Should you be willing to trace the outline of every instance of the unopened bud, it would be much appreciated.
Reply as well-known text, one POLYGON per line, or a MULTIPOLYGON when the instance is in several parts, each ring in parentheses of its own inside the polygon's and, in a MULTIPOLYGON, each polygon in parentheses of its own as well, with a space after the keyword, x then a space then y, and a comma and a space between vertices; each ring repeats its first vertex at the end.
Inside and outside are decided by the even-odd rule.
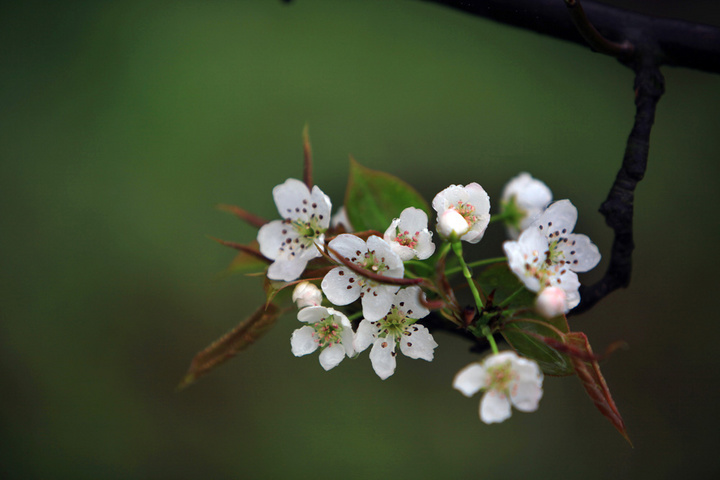
POLYGON ((550 319, 565 313, 566 309, 566 300, 567 296, 564 290, 558 287, 550 286, 541 291, 536 300, 536 308, 539 313, 546 318, 550 319))
POLYGON ((470 225, 464 217, 454 209, 451 208, 444 211, 439 217, 437 227, 439 233, 444 237, 450 239, 454 237, 458 239, 470 230, 470 225))
POLYGON ((296 285, 292 295, 292 300, 297 303, 298 308, 301 309, 308 306, 320 306, 322 302, 322 293, 320 289, 312 283, 304 281, 296 285))

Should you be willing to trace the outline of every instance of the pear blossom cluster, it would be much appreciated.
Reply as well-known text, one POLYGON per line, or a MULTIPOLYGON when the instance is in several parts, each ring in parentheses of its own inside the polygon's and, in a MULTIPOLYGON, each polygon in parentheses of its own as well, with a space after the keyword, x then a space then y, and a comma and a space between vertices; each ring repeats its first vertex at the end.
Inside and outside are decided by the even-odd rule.
POLYGON ((480 184, 450 185, 432 199, 437 236, 430 230, 428 212, 418 205, 405 208, 379 231, 354 232, 345 204, 333 216, 331 199, 318 187, 292 178, 273 188, 273 198, 281 219, 263 224, 256 235, 260 253, 268 260, 267 279, 294 287, 292 298, 297 307, 297 320, 303 324, 290 335, 291 353, 297 357, 319 352, 319 362, 324 370, 334 369, 346 358, 359 358, 368 348, 372 369, 383 381, 395 373, 398 353, 412 359, 433 360, 438 344, 424 321, 434 311, 479 337, 487 336, 494 353, 465 367, 455 377, 452 386, 468 397, 483 390, 479 414, 484 423, 502 422, 511 416, 511 406, 526 413, 537 409, 542 393, 543 374, 538 363, 511 350, 499 351, 492 337, 493 323, 471 330, 486 308, 463 260, 459 258, 476 301, 472 309, 463 308, 444 273, 439 273, 438 260, 444 266, 450 247, 461 256, 460 241, 472 245, 481 242, 491 222, 502 219, 510 239, 503 244, 507 267, 529 291, 536 293, 535 305, 530 307, 541 318, 551 319, 568 312, 580 302, 578 273, 589 271, 600 262, 600 252, 586 235, 573 233, 579 213, 569 200, 552 201, 552 192, 544 183, 523 172, 508 183, 503 191, 498 215, 491 215, 490 197, 480 184), (468 320, 468 310, 476 316, 468 320))

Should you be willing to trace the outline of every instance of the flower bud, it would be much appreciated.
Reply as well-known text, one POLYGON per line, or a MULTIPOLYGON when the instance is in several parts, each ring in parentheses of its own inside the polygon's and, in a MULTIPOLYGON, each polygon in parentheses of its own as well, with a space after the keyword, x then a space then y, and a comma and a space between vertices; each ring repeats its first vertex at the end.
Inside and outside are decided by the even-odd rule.
POLYGON ((309 306, 320 306, 322 302, 322 293, 318 287, 311 283, 306 281, 304 281, 296 285, 292 295, 292 300, 297 303, 298 308, 301 308, 309 306))
POLYGON ((551 319, 566 312, 566 302, 567 296, 565 291, 559 287, 552 286, 546 288, 541 291, 536 300, 536 308, 539 313, 546 318, 551 319))
POLYGON ((439 233, 444 237, 450 239, 460 237, 469 231, 470 225, 464 217, 454 209, 451 208, 444 211, 439 217, 437 227, 439 233))

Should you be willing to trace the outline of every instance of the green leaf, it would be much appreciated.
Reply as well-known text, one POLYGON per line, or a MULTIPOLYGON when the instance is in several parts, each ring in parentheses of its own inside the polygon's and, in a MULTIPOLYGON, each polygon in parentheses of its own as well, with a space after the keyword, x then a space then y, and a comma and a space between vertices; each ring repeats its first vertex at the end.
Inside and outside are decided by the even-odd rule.
POLYGON ((536 294, 524 288, 524 285, 510 269, 506 263, 498 263, 484 269, 480 274, 475 276, 476 281, 486 296, 493 295, 493 304, 497 305, 503 303, 508 297, 513 296, 504 306, 515 309, 527 307, 532 308, 534 304, 536 294), (521 293, 515 294, 519 289, 522 289, 521 293))
MULTIPOLYGON (((572 360, 568 355, 548 344, 549 343, 559 346, 563 344, 563 336, 559 335, 557 327, 550 322, 536 319, 521 319, 505 324, 500 331, 508 343, 522 356, 535 360, 545 374, 555 376, 565 376, 575 374, 575 367, 572 360)), ((565 322, 565 332, 568 326, 565 322)), ((563 316, 558 318, 564 321, 563 316)))
POLYGON ((349 220, 356 231, 376 230, 382 232, 386 230, 394 218, 398 218, 403 209, 410 207, 414 207, 424 210, 428 215, 430 211, 428 204, 413 187, 396 177, 387 173, 369 169, 350 158, 350 172, 345 201, 345 206, 349 220))
POLYGON ((195 355, 185 376, 177 388, 183 389, 190 385, 198 378, 228 360, 253 343, 268 331, 274 324, 281 311, 276 305, 270 303, 259 308, 248 318, 199 353, 195 355))

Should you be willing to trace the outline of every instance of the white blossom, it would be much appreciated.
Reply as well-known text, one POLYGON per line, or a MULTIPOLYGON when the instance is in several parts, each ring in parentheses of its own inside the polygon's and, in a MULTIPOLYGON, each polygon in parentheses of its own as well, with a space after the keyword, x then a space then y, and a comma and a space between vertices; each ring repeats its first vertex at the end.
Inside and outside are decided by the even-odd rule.
POLYGON ((262 255, 274 261, 268 268, 267 277, 273 280, 293 281, 301 275, 309 261, 321 255, 314 244, 322 245, 324 241, 324 233, 329 226, 331 209, 330 199, 316 185, 310 190, 301 180, 289 179, 273 188, 274 201, 283 220, 276 220, 263 225, 258 232, 257 239, 262 255))
POLYGON ((482 421, 488 424, 502 422, 511 416, 511 405, 522 412, 531 412, 536 410, 543 393, 542 389, 543 375, 536 362, 518 356, 514 351, 506 351, 487 357, 483 362, 470 364, 461 370, 454 378, 453 387, 469 398, 479 391, 484 389, 484 394, 480 403, 479 414, 482 421))
MULTIPOLYGON (((383 317, 390 309, 395 293, 400 287, 396 285, 383 284, 356 273, 352 270, 344 266, 339 266, 328 272, 321 282, 322 291, 330 302, 335 305, 347 305, 360 298, 364 317, 370 320, 377 320, 383 317)), ((404 266, 402 260, 392 250, 389 244, 379 237, 371 235, 366 242, 355 235, 347 234, 340 234, 328 244, 332 256, 337 259, 333 251, 347 260, 372 273, 392 278, 402 278, 404 274, 404 266)))
POLYGON ((523 282, 528 289, 541 293, 545 288, 554 286, 562 289, 566 293, 564 313, 578 305, 580 300, 579 289, 580 284, 576 272, 585 272, 596 266, 600 259, 600 252, 587 236, 572 233, 577 219, 577 210, 569 200, 561 200, 550 205, 545 211, 529 228, 522 232, 517 241, 506 241, 503 246, 511 269, 523 282))
POLYGON ((576 273, 564 265, 553 263, 550 257, 550 246, 547 239, 540 230, 532 227, 523 232, 517 241, 506 241, 503 245, 508 261, 509 267, 528 289, 535 292, 540 292, 544 289, 553 286, 561 288, 566 294, 564 311, 566 312, 578 305, 580 299, 578 291, 580 284, 576 273))
POLYGON ((394 373, 396 366, 396 347, 399 346, 402 353, 411 358, 432 361, 434 354, 434 349, 438 346, 429 332, 424 326, 415 323, 417 319, 423 318, 429 314, 429 310, 420 303, 421 288, 415 286, 400 289, 395 295, 389 313, 377 321, 362 320, 355 335, 354 347, 357 352, 362 352, 372 344, 370 359, 374 370, 379 377, 384 380, 394 373))
POLYGON ((516 239, 521 231, 525 230, 533 223, 552 201, 552 193, 545 183, 532 177, 529 173, 523 172, 510 180, 504 188, 501 199, 501 213, 510 214, 510 218, 506 222, 508 232, 511 238, 516 239))
POLYGON ((297 284, 292 295, 292 301, 297 303, 298 308, 303 308, 309 306, 320 306, 322 302, 322 292, 317 286, 312 283, 304 281, 297 284))
POLYGON ((291 338, 291 345, 292 353, 296 356, 302 356, 313 352, 319 348, 323 349, 319 357, 320 365, 327 371, 338 365, 346 355, 350 357, 354 355, 352 326, 346 316, 340 312, 333 309, 319 306, 310 306, 299 311, 297 318, 301 321, 309 324, 294 331, 291 338))
POLYGON ((400 217, 393 220, 390 226, 385 232, 383 238, 391 247, 394 252, 404 261, 416 258, 421 260, 429 258, 435 252, 435 246, 432 240, 432 234, 428 229, 428 219, 427 215, 423 210, 412 207, 408 207, 402 211, 400 217))
POLYGON ((449 238, 451 233, 465 230, 464 225, 457 226, 458 217, 454 215, 442 215, 449 210, 454 210, 461 215, 467 225, 467 229, 459 239, 473 244, 480 241, 490 221, 490 204, 489 197, 482 187, 476 183, 471 183, 466 186, 458 185, 451 185, 436 195, 433 200, 432 205, 438 215, 437 220, 439 225, 443 217, 441 234, 449 238))
POLYGON ((593 268, 599 263, 601 256, 597 247, 586 235, 572 233, 576 224, 578 215, 577 208, 567 199, 552 203, 545 211, 532 225, 542 232, 548 240, 549 246, 548 256, 552 264, 564 266, 575 272, 586 272, 593 268))

